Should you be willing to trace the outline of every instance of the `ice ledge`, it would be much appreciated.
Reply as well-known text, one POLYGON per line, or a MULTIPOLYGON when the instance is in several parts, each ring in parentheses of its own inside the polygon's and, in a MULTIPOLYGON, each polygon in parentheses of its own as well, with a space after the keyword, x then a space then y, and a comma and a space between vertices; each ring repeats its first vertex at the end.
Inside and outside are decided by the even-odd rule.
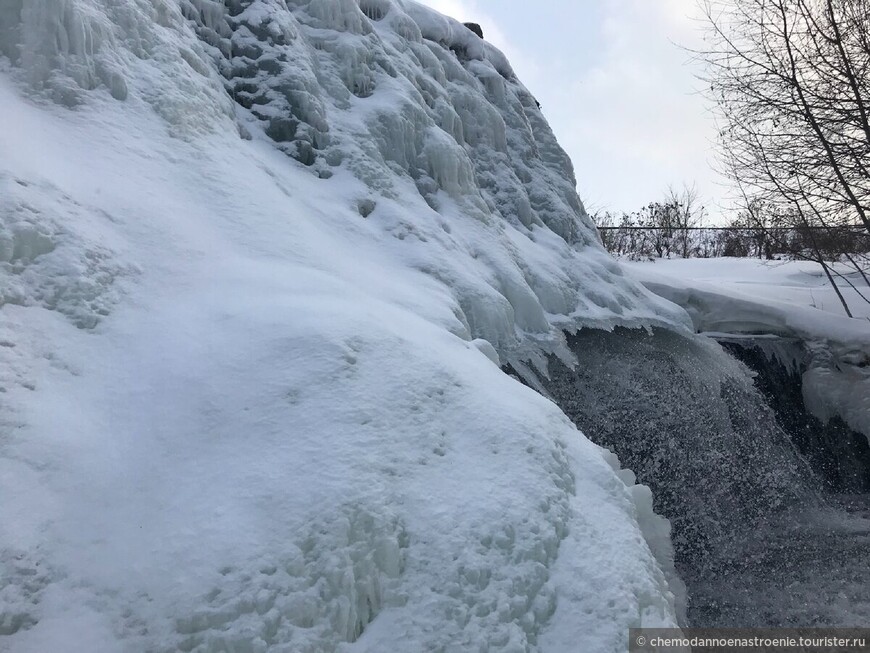
POLYGON ((870 321, 840 316, 816 309, 774 300, 764 301, 702 282, 672 277, 638 266, 632 266, 629 273, 643 283, 649 290, 683 307, 691 318, 696 331, 708 334, 762 338, 781 338, 800 341, 805 351, 803 381, 804 404, 813 415, 825 422, 835 416, 841 417, 849 427, 870 438, 870 321))

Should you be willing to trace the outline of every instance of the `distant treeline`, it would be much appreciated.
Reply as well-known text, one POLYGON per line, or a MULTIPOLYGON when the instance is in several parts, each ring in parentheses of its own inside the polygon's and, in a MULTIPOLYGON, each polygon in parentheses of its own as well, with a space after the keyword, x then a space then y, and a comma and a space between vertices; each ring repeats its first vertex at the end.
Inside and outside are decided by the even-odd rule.
POLYGON ((619 224, 599 224, 598 228, 602 243, 611 254, 638 260, 661 258, 752 257, 764 259, 788 258, 807 258, 807 252, 819 252, 828 260, 836 260, 843 254, 862 255, 870 252, 870 234, 857 227, 840 227, 828 228, 804 226, 759 228, 746 226, 713 227, 659 226, 633 224, 628 214, 619 224))

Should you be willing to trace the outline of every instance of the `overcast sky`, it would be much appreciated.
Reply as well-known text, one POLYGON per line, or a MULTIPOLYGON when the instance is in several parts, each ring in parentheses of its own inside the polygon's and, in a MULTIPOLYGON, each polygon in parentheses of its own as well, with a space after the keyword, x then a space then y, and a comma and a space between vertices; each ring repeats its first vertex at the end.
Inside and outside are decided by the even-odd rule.
POLYGON ((712 172, 714 129, 707 102, 696 92, 701 83, 693 76, 699 71, 679 45, 696 46, 700 41, 696 0, 543 0, 535 4, 524 0, 419 0, 441 12, 460 20, 480 23, 486 38, 506 53, 520 79, 537 98, 558 139, 574 161, 579 193, 589 210, 631 211, 662 197, 669 185, 695 184, 715 220, 723 191, 717 176, 712 172))

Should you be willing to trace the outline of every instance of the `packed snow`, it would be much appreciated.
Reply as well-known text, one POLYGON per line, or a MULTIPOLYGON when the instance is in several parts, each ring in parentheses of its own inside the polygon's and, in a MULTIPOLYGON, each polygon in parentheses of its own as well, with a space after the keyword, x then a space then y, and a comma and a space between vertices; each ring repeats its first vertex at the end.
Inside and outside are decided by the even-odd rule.
POLYGON ((575 193, 573 172, 532 98, 499 52, 457 22, 405 0, 232 0, 72 0, 37 2, 10 1, 0 5, 0 418, 0 649, 17 653, 157 651, 387 651, 624 651, 630 625, 675 625, 682 602, 665 520, 653 514, 650 493, 606 451, 590 443, 552 403, 501 372, 498 364, 567 354, 561 329, 661 326, 688 332, 690 323, 683 310, 645 290, 605 254, 575 193))
MULTIPOLYGON (((853 429, 870 437, 870 306, 846 286, 842 288, 856 317, 846 317, 820 266, 804 261, 774 261, 724 258, 720 259, 686 259, 624 264, 628 273, 656 293, 682 306, 691 317, 696 330, 715 337, 750 336, 753 343, 781 361, 805 369, 802 376, 804 401, 808 409, 823 422, 838 415, 853 429)), ((870 296, 869 290, 859 277, 852 282, 870 296)))

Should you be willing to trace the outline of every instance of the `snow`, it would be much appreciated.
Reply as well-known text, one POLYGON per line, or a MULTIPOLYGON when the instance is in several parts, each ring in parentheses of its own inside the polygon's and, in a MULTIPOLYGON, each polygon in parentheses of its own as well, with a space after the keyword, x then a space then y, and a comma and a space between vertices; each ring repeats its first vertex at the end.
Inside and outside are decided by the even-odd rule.
POLYGON ((853 429, 870 437, 870 305, 843 289, 856 316, 850 319, 838 311, 842 310, 820 267, 806 262, 790 261, 769 263, 750 259, 672 259, 651 263, 624 263, 627 272, 651 290, 683 307, 691 317, 696 330, 718 338, 749 337, 769 355, 792 367, 807 366, 802 376, 804 401, 809 411, 824 422, 838 415, 853 429))
POLYGON ((378 651, 389 650, 496 651, 624 650, 630 625, 674 625, 684 600, 674 572, 667 522, 653 514, 650 494, 608 452, 590 443, 551 402, 502 373, 497 364, 566 353, 560 329, 614 325, 689 328, 686 313, 627 278, 601 248, 576 193, 570 163, 502 55, 459 24, 410 2, 328 0, 232 2, 229 12, 212 1, 76 0, 13 3, 0 8, 0 222, 0 551, 0 649, 39 653, 76 647, 89 651, 378 651), (249 92, 251 109, 231 102, 249 92))
MULTIPOLYGON (((664 259, 656 261, 652 266, 639 262, 623 262, 627 269, 644 270, 697 282, 713 284, 720 289, 727 289, 733 294, 748 296, 764 302, 775 301, 797 306, 810 307, 840 316, 845 314, 820 265, 809 261, 793 260, 776 260, 770 261, 752 258, 713 258, 709 259, 664 259)), ((860 318, 870 317, 870 304, 862 300, 844 281, 839 280, 839 288, 846 298, 854 315, 860 318)), ((864 284, 852 267, 838 264, 834 267, 844 275, 851 276, 851 281, 860 289, 864 284)))

